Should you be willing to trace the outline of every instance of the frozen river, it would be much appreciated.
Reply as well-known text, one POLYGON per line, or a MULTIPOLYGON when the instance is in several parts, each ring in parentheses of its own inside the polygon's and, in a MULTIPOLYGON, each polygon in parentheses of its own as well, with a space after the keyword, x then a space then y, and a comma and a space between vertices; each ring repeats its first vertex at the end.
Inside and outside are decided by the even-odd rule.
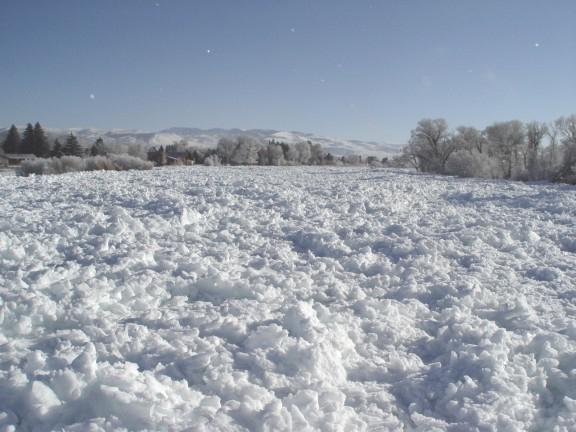
POLYGON ((573 186, 456 179, 383 169, 347 168, 183 167, 140 172, 98 172, 29 177, 0 176, 0 430, 46 431, 50 430, 339 431, 572 431, 576 429, 576 190, 573 186))

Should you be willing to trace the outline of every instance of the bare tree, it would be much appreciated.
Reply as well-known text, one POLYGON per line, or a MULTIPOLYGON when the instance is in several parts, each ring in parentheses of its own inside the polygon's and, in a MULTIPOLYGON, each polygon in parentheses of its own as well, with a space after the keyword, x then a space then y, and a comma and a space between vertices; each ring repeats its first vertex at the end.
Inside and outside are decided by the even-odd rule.
POLYGON ((226 165, 231 163, 231 161, 237 146, 237 141, 227 138, 223 138, 218 141, 217 147, 217 153, 222 163, 226 165))
POLYGON ((485 148, 487 142, 481 131, 473 127, 460 126, 462 127, 458 127, 454 136, 454 143, 457 149, 465 149, 471 152, 476 151, 481 154, 485 148))
POLYGON ((547 128, 548 145, 545 149, 545 174, 546 178, 550 179, 558 169, 561 162, 561 156, 558 150, 558 141, 559 131, 558 126, 555 122, 551 122, 547 128))
POLYGON ((531 122, 526 125, 526 134, 527 142, 524 160, 525 167, 529 178, 534 179, 541 177, 541 173, 537 172, 538 168, 538 163, 540 150, 543 138, 545 137, 548 131, 547 125, 545 123, 535 122, 531 122))
POLYGON ((557 129, 563 146, 563 155, 562 166, 560 176, 563 177, 572 176, 576 173, 574 171, 576 167, 576 115, 570 115, 572 116, 559 118, 555 123, 557 129))

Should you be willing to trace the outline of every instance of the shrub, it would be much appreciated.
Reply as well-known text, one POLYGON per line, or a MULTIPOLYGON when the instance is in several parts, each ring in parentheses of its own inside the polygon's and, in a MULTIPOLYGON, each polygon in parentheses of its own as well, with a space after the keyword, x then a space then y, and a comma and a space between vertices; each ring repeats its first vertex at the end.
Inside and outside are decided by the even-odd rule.
POLYGON ((147 170, 153 168, 153 162, 143 160, 137 157, 121 154, 112 154, 108 157, 113 163, 117 170, 129 170, 133 169, 138 170, 147 170))
POLYGON ((85 171, 108 170, 115 170, 117 169, 111 158, 103 156, 95 156, 86 159, 85 164, 85 171))
POLYGON ((204 165, 209 166, 219 166, 221 165, 221 161, 218 155, 214 154, 207 156, 204 160, 204 165))
POLYGON ((71 172, 107 170, 115 170, 120 171, 133 169, 140 170, 147 170, 153 167, 153 163, 128 155, 122 155, 112 154, 109 156, 99 156, 89 157, 84 159, 76 156, 64 156, 60 158, 51 158, 47 159, 39 158, 22 162, 18 174, 25 176, 32 174, 36 174, 40 175, 47 174, 59 174, 71 172))
POLYGON ((459 176, 462 177, 472 177, 495 178, 501 177, 501 173, 494 160, 490 158, 485 154, 474 150, 470 151, 466 150, 460 150, 451 154, 446 163, 445 170, 446 174, 459 176))

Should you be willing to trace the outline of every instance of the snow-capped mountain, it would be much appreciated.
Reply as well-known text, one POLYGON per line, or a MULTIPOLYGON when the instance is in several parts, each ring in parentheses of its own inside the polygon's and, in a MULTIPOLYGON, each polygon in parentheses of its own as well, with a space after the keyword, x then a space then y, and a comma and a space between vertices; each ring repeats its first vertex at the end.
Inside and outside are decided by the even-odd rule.
MULTIPOLYGON (((185 141, 194 146, 203 147, 215 147, 221 138, 234 138, 240 136, 248 136, 265 142, 273 140, 290 143, 309 141, 315 144, 321 144, 325 150, 337 156, 356 154, 365 156, 388 157, 399 153, 402 145, 370 141, 338 139, 321 136, 310 133, 281 131, 266 129, 206 129, 179 127, 175 127, 154 132, 130 129, 105 129, 83 128, 57 129, 45 128, 50 139, 63 138, 71 132, 75 134, 81 143, 86 146, 91 145, 101 136, 107 145, 142 144, 146 146, 153 146, 168 145, 181 141, 185 141)), ((8 128, 0 128, 0 139, 6 134, 8 128)))

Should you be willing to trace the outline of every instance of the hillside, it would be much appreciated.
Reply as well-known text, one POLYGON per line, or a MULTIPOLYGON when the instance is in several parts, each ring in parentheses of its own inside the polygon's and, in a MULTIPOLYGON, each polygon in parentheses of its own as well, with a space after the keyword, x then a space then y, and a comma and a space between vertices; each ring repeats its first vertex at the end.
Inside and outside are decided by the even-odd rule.
POLYGON ((10 424, 18 430, 145 430, 268 431, 355 431, 574 430, 576 405, 576 282, 576 198, 573 187, 457 179, 381 169, 278 167, 184 167, 143 172, 97 172, 38 177, 6 177, 0 185, 0 429, 10 424))

